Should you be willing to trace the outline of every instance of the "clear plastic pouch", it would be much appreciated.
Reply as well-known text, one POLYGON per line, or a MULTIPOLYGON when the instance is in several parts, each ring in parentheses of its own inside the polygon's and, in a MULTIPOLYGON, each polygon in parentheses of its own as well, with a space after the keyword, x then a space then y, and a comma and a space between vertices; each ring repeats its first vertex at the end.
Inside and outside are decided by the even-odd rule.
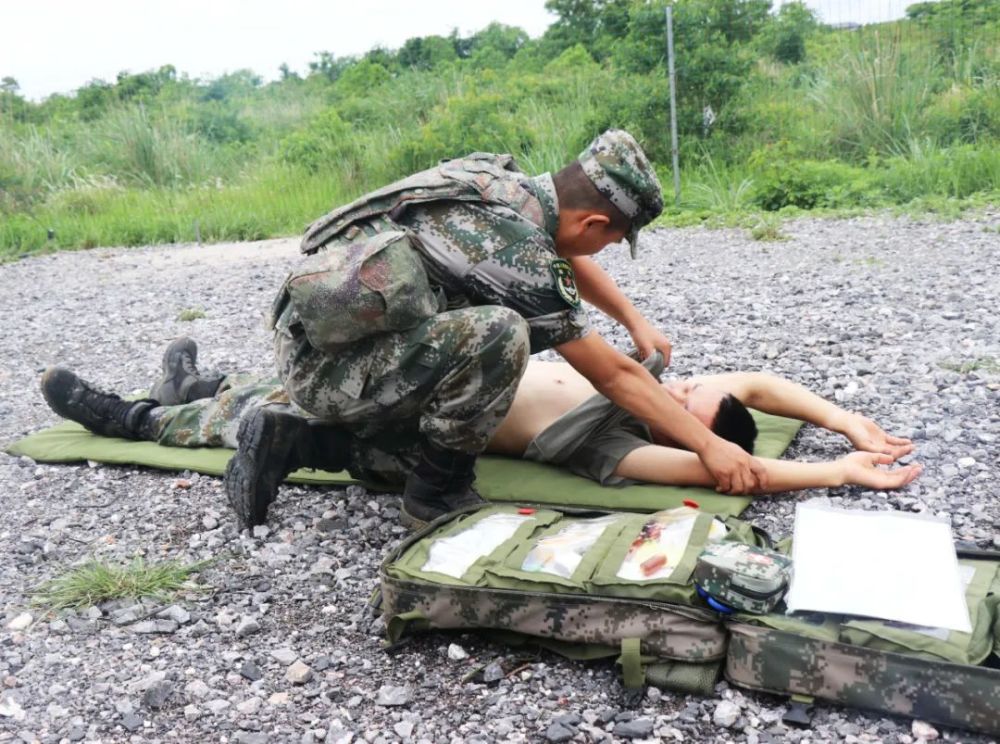
POLYGON ((620 516, 611 515, 603 517, 574 521, 561 528, 558 532, 539 538, 520 564, 520 570, 550 574, 568 579, 573 576, 585 553, 591 549, 607 528, 620 520, 620 516))
MULTIPOLYGON (((650 516, 630 546, 616 574, 617 578, 629 581, 643 581, 669 579, 678 567, 691 563, 681 561, 686 557, 699 512, 686 506, 659 512, 650 516)), ((728 529, 719 519, 712 519, 705 542, 719 542, 726 536, 728 529)))
POLYGON ((430 546, 427 559, 420 570, 424 572, 435 572, 460 579, 477 560, 489 555, 503 543, 513 537, 518 528, 527 521, 534 520, 534 516, 513 514, 495 514, 484 518, 468 529, 434 541, 430 546))

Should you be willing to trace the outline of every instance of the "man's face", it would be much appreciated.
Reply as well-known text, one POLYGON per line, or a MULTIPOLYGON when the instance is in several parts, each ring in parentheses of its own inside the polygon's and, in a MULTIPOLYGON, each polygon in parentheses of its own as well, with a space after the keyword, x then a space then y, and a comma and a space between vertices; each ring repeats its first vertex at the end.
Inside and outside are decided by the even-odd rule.
POLYGON ((710 428, 718 412, 721 403, 726 394, 724 391, 704 384, 687 381, 663 382, 664 387, 671 396, 689 412, 701 421, 705 426, 710 428))

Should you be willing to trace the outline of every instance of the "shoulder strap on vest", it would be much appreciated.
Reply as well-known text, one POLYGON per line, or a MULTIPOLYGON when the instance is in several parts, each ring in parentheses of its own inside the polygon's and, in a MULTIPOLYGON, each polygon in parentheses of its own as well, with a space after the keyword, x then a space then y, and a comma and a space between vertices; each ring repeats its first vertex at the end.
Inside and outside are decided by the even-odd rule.
POLYGON ((338 208, 317 220, 308 227, 300 247, 302 253, 311 254, 343 233, 353 224, 378 216, 387 215, 396 220, 409 205, 444 200, 474 201, 504 204, 517 210, 531 196, 519 185, 521 173, 510 154, 497 155, 477 152, 461 158, 443 161, 437 166, 414 174, 361 197, 347 205, 338 208))

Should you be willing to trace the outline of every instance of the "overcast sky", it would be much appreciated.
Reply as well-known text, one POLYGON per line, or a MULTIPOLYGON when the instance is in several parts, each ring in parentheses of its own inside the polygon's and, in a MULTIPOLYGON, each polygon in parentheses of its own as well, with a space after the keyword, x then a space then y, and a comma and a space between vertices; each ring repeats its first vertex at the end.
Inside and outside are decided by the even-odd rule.
MULTIPOLYGON (((544 9, 544 0, 504 0, 498 3, 475 0, 155 0, 0 0, 0 77, 11 76, 19 82, 23 96, 36 100, 55 92, 68 93, 97 77, 112 82, 120 71, 141 72, 169 64, 192 77, 210 77, 247 67, 271 80, 282 63, 304 73, 315 52, 328 51, 338 56, 362 53, 375 46, 399 47, 408 37, 448 33, 455 27, 464 35, 495 21, 524 28, 532 36, 539 36, 553 19, 544 9)), ((900 17, 911 0, 806 0, 828 22, 873 22, 900 17)))

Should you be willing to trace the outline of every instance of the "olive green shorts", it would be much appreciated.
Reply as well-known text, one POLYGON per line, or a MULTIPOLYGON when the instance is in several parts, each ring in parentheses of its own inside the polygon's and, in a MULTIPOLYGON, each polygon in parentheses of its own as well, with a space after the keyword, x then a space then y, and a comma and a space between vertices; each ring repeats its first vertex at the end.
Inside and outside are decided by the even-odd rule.
MULTIPOLYGON (((606 486, 621 486, 636 482, 615 475, 614 471, 625 456, 634 450, 653 443, 648 426, 601 395, 594 395, 558 419, 530 442, 524 454, 524 459, 557 465, 606 486)), ((664 368, 661 354, 655 353, 642 364, 658 379, 664 368)))

